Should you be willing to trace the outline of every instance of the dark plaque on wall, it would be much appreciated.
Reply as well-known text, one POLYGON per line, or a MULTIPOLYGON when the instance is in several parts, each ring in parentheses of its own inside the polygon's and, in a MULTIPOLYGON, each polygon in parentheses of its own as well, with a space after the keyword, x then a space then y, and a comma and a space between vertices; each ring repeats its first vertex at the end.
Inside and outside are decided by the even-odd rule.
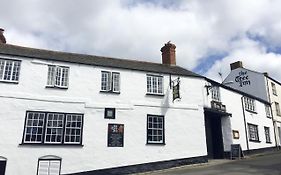
POLYGON ((241 159, 239 158, 244 157, 240 144, 231 144, 231 157, 229 158, 234 159, 241 159))
POLYGON ((123 147, 124 145, 124 125, 122 124, 108 124, 108 147, 123 147))

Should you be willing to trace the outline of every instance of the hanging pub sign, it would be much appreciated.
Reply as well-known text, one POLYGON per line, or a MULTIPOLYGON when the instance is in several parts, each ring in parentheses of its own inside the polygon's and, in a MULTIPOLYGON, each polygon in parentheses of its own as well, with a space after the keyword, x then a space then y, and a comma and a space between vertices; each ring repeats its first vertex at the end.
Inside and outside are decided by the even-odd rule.
POLYGON ((108 147, 123 147, 124 145, 124 124, 108 124, 108 147))
POLYGON ((172 86, 173 92, 173 101, 177 99, 180 99, 180 78, 178 77, 177 79, 173 81, 173 88, 172 86))

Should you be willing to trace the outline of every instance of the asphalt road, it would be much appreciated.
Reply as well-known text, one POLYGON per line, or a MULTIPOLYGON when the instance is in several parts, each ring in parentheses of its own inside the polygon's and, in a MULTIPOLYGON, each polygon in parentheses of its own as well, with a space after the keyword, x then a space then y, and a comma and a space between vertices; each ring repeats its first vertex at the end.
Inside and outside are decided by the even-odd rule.
POLYGON ((185 166, 177 168, 173 168, 168 170, 164 170, 158 171, 151 173, 145 173, 145 175, 281 175, 281 152, 270 153, 265 155, 260 155, 240 160, 229 160, 211 161, 209 164, 190 166, 185 166))

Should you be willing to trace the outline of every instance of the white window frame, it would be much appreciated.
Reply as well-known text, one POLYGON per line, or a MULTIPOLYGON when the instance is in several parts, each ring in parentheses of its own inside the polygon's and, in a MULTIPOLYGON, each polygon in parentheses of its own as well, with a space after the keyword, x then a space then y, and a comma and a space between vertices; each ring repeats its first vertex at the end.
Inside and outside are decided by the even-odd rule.
POLYGON ((219 86, 212 86, 211 90, 212 100, 219 102, 221 101, 220 93, 220 89, 219 86))
POLYGON ((280 106, 278 102, 275 102, 276 115, 281 116, 280 106))
POLYGON ((47 87, 53 87, 64 88, 68 88, 69 80, 69 67, 54 65, 48 65, 48 72, 47 83, 47 87))
POLYGON ((28 111, 27 110, 24 131, 22 144, 27 144, 72 144, 82 144, 83 128, 83 118, 84 118, 83 114, 62 113, 50 112, 28 111))
POLYGON ((147 94, 162 95, 164 95, 164 80, 163 76, 147 74, 147 94))
POLYGON ((164 116, 160 115, 152 115, 148 114, 147 117, 147 144, 165 144, 165 125, 164 116))
POLYGON ((252 112, 256 113, 256 107, 255 100, 251 98, 247 97, 244 97, 244 105, 246 110, 252 112))
POLYGON ((249 140, 251 141, 254 141, 259 142, 259 136, 258 129, 258 125, 253 125, 255 124, 248 123, 249 140))
POLYGON ((275 83, 271 82, 272 89, 272 93, 277 96, 277 92, 275 83))
POLYGON ((264 131, 265 135, 266 143, 271 143, 270 132, 270 128, 265 126, 264 127, 264 131))
POLYGON ((120 73, 118 72, 112 72, 106 71, 102 71, 101 74, 101 91, 103 92, 107 92, 120 93, 120 73))
POLYGON ((266 116, 267 118, 271 118, 271 113, 270 106, 269 105, 265 105, 265 110, 266 116))
POLYGON ((3 82, 8 82, 17 83, 19 80, 20 69, 21 65, 21 61, 19 60, 4 59, 0 58, 0 81, 3 82))
POLYGON ((61 171, 61 158, 60 158, 56 156, 45 156, 43 157, 38 159, 37 175, 60 175, 61 171))

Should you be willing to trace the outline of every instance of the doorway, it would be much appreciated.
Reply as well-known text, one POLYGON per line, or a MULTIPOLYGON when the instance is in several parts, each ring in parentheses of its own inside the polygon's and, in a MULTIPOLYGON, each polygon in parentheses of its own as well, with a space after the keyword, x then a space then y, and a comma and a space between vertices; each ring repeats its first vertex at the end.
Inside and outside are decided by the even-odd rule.
POLYGON ((208 112, 207 114, 205 111, 205 124, 206 140, 207 146, 208 158, 215 159, 220 159, 224 158, 224 151, 222 133, 221 120, 221 116, 214 114, 208 112))
POLYGON ((1 160, 0 158, 0 175, 5 175, 6 164, 6 160, 1 160))

